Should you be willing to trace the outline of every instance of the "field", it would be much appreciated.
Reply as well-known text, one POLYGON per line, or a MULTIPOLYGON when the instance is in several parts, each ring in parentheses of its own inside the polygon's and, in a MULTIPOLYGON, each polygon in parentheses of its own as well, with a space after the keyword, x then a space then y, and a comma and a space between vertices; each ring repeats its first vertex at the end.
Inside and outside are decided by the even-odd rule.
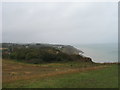
POLYGON ((44 64, 31 64, 23 63, 15 61, 7 60, 3 60, 2 64, 3 74, 3 84, 3 88, 118 88, 118 68, 117 64, 99 64, 91 63, 85 62, 87 63, 73 62, 67 62, 44 64))

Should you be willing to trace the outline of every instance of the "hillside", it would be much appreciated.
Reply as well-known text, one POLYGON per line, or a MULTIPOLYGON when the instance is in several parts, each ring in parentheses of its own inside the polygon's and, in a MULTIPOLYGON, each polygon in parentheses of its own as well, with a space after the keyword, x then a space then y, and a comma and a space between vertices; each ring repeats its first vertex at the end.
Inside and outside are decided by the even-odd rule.
POLYGON ((36 64, 46 62, 58 62, 63 61, 61 62, 66 61, 73 61, 88 62, 92 62, 92 59, 88 57, 82 56, 82 54, 83 52, 79 50, 72 46, 68 45, 60 45, 46 44, 42 44, 38 43, 34 44, 23 44, 7 43, 3 43, 2 46, 2 56, 3 58, 12 59, 23 61, 30 63, 34 63, 36 64))
POLYGON ((37 48, 48 47, 52 47, 61 51, 64 53, 71 54, 80 54, 85 53, 83 51, 79 50, 74 47, 70 45, 63 45, 53 44, 49 44, 35 43, 24 44, 12 43, 2 43, 2 48, 10 48, 8 49, 17 48, 37 48))

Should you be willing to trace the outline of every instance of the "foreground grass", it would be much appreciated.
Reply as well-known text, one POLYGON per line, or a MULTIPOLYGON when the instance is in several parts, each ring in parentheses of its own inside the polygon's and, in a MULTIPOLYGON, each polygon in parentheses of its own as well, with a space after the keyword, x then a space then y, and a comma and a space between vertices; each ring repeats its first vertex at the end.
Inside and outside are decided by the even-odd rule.
MULTIPOLYGON (((117 65, 111 64, 112 65, 107 65, 107 67, 97 69, 93 69, 87 70, 86 69, 82 71, 77 71, 69 73, 56 74, 54 75, 48 76, 50 75, 40 78, 42 77, 37 77, 37 78, 35 77, 28 80, 24 80, 22 79, 8 82, 4 82, 3 84, 3 88, 117 88, 118 86, 118 73, 117 69, 118 71, 117 65)), ((55 63, 53 64, 48 64, 52 69, 50 70, 54 69, 55 65, 56 65, 60 67, 59 65, 62 65, 57 63, 55 64, 55 63)), ((77 69, 78 65, 79 67, 81 66, 77 64, 73 64, 76 65, 73 70, 77 69)), ((66 65, 70 65, 68 64, 66 62, 65 67, 67 67, 66 65)), ((51 73, 55 73, 54 71, 52 72, 48 72, 51 73)), ((98 64, 97 67, 99 66, 98 64)), ((62 68, 64 65, 62 64, 63 65, 62 68)), ((89 66, 91 66, 90 64, 89 66)), ((59 70, 58 72, 60 72, 59 70)), ((40 74, 39 72, 38 74, 40 74)))

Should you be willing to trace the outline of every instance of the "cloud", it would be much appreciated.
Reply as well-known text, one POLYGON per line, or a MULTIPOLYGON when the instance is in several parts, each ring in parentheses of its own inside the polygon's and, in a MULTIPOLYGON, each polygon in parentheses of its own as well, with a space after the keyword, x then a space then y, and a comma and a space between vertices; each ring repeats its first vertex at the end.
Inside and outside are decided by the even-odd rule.
POLYGON ((52 43, 61 43, 65 44, 74 43, 102 43, 113 42, 117 42, 117 32, 118 34, 117 27, 117 15, 118 17, 117 8, 117 3, 89 3, 64 3, 57 3, 59 2, 53 3, 55 2, 47 3, 42 2, 38 3, 27 3, 23 2, 25 3, 3 3, 3 41, 6 42, 31 42, 52 43))
POLYGON ((0 42, 2 42, 2 3, 0 3, 0 42))

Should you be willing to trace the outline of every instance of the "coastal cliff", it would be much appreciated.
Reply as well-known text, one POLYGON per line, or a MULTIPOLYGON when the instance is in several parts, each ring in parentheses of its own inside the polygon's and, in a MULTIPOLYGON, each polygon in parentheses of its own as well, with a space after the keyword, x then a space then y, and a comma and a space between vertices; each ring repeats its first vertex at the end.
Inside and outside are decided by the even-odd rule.
POLYGON ((86 57, 82 55, 83 51, 79 50, 74 47, 70 45, 63 45, 47 44, 36 43, 32 44, 34 43, 28 44, 24 44, 8 43, 3 43, 2 46, 2 57, 5 58, 14 59, 23 61, 31 63, 35 63, 36 64, 44 62, 53 62, 68 61, 73 61, 88 62, 92 62, 92 59, 90 57, 86 57))

